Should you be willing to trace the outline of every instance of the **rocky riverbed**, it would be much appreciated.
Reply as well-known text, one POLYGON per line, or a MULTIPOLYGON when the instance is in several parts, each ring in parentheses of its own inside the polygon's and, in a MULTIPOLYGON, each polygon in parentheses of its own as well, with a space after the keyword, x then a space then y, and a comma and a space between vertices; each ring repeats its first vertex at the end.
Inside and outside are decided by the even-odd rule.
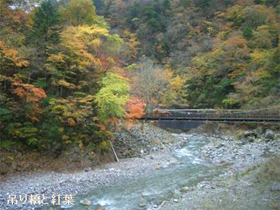
MULTIPOLYGON (((268 138, 265 131, 262 136, 248 135, 248 132, 244 132, 242 140, 237 140, 230 136, 206 136, 202 134, 169 134, 165 131, 159 135, 160 130, 157 130, 158 139, 154 140, 145 140, 146 137, 138 138, 137 143, 130 142, 130 149, 137 149, 139 157, 123 159, 118 163, 107 164, 99 169, 86 168, 82 171, 77 173, 70 173, 36 172, 10 176, 0 184, 0 209, 31 209, 40 205, 32 205, 27 201, 25 205, 20 202, 15 205, 7 204, 8 197, 14 195, 20 196, 41 195, 48 197, 44 202, 51 203, 51 195, 71 195, 75 196, 88 193, 98 189, 101 189, 119 184, 132 182, 138 178, 152 177, 158 171, 163 170, 184 164, 178 156, 195 156, 192 164, 210 164, 219 170, 219 175, 211 178, 200 178, 198 183, 190 185, 182 186, 176 190, 180 193, 173 193, 165 199, 158 200, 157 204, 152 203, 146 204, 139 203, 138 209, 207 209, 258 209, 279 209, 280 205, 280 180, 276 178, 280 175, 278 163, 273 163, 273 167, 277 170, 272 172, 270 168, 264 164, 273 156, 280 154, 280 145, 279 136, 275 133, 268 138), (187 145, 191 143, 190 139, 199 141, 202 140, 208 142, 192 154, 188 153, 184 154, 184 150, 178 150, 183 144, 187 145), (161 138, 165 138, 164 143, 155 144, 161 138), (174 155, 176 150, 177 156, 174 155)), ((84 206, 91 205, 91 201, 86 199, 80 199, 84 206)), ((126 148, 119 153, 128 155, 126 148)), ((59 208, 66 208, 71 207, 71 205, 63 205, 59 208)), ((182 179, 189 174, 183 174, 182 179)), ((126 142, 130 139, 122 139, 126 142)), ((99 209, 104 208, 100 206, 99 209)))
POLYGON ((124 160, 118 163, 109 164, 102 168, 93 171, 90 169, 86 169, 82 172, 71 174, 37 172, 37 173, 17 175, 11 177, 4 182, 0 184, 0 209, 30 209, 32 205, 7 205, 7 201, 10 195, 23 195, 21 196, 36 194, 44 195, 50 198, 53 194, 58 195, 75 195, 85 193, 97 188, 119 182, 127 181, 137 176, 144 176, 148 173, 157 170, 161 167, 167 167, 172 164, 176 164, 177 161, 170 153, 168 148, 163 151, 157 152, 152 155, 141 158, 135 158, 124 160))
POLYGON ((168 146, 176 144, 178 140, 175 136, 170 134, 169 132, 162 129, 152 124, 146 123, 140 123, 133 126, 130 130, 124 129, 120 131, 116 132, 115 137, 114 146, 119 157, 122 158, 126 158, 137 157, 150 154, 150 153, 161 150, 168 146))
MULTIPOLYGON (((159 209, 168 210, 203 209, 229 209, 235 210, 240 209, 245 210, 259 210, 280 209, 280 145, 279 136, 273 133, 273 139, 265 135, 257 137, 255 134, 253 139, 247 135, 249 132, 245 130, 243 141, 237 141, 231 137, 224 137, 218 136, 212 137, 210 143, 202 147, 199 152, 201 157, 222 168, 222 173, 213 179, 201 182, 194 186, 183 188, 184 192, 176 198, 165 202, 159 209)), ((269 130, 270 135, 273 132, 269 130)), ((250 133, 254 133, 252 130, 250 133)))

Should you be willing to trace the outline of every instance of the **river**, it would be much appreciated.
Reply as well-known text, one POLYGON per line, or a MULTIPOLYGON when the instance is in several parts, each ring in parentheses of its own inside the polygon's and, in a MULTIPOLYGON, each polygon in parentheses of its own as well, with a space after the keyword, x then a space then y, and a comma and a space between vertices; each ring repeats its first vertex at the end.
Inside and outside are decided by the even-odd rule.
MULTIPOLYGON (((89 209, 89 207, 81 204, 80 201, 85 199, 91 201, 94 207, 102 206, 107 210, 124 210, 141 209, 141 207, 150 208, 157 208, 164 200, 173 199, 176 201, 176 197, 179 197, 181 193, 180 189, 193 186, 202 181, 210 179, 218 174, 219 174, 219 169, 215 166, 204 160, 198 158, 198 150, 210 140, 201 136, 194 136, 189 138, 183 147, 174 151, 173 154, 181 163, 164 168, 160 168, 155 172, 144 177, 140 177, 130 181, 106 187, 103 187, 95 190, 86 195, 76 196, 75 199, 75 206, 70 206, 74 209, 80 210, 85 209, 89 209)), ((185 138, 185 134, 172 134, 180 138, 185 138)), ((67 208, 67 206, 63 206, 62 208, 67 208)))

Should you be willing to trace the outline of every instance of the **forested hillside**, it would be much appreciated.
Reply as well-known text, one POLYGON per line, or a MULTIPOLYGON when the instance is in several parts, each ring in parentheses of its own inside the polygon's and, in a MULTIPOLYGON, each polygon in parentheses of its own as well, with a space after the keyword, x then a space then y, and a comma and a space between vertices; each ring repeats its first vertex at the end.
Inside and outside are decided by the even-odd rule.
POLYGON ((119 54, 124 42, 117 34, 110 33, 110 28, 103 17, 96 15, 94 4, 89 0, 75 0, 58 2, 51 0, 41 1, 40 4, 36 3, 17 1, 1 1, 1 31, 0 54, 1 69, 0 76, 1 85, 0 94, 0 114, 1 118, 0 129, 1 147, 8 148, 14 145, 27 145, 42 150, 48 150, 55 146, 61 149, 67 145, 77 144, 81 148, 85 145, 90 145, 105 149, 112 134, 108 129, 111 124, 131 113, 124 107, 129 100, 130 85, 121 61, 119 54))
POLYGON ((108 140, 112 137, 111 126, 117 127, 120 122, 128 124, 159 104, 195 108, 238 108, 271 106, 280 103, 280 19, 280 6, 278 0, 131 0, 44 0, 40 1, 0 0, 0 129, 1 147, 8 148, 14 145, 30 147, 41 150, 49 150, 55 146, 63 150, 67 145, 92 146, 105 151, 109 146, 108 140))
MULTIPOLYGON (((106 1, 94 0, 98 13, 104 15, 114 30, 125 38, 128 33, 139 41, 139 53, 134 62, 144 55, 153 59, 156 63, 177 76, 177 83, 180 87, 176 90, 177 94, 166 94, 169 96, 167 102, 165 97, 161 97, 162 103, 183 104, 191 108, 237 108, 249 106, 261 107, 279 103, 280 56, 279 47, 279 24, 280 6, 278 0, 165 0, 129 1, 106 1)), ((135 46, 135 41, 129 44, 135 46)), ((167 87, 166 91, 171 90, 167 87)))

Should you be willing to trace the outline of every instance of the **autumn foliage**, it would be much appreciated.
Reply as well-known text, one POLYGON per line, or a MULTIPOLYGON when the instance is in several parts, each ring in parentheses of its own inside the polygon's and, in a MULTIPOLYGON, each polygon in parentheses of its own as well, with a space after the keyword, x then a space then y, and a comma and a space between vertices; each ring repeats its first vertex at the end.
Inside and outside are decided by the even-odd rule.
POLYGON ((16 94, 18 96, 26 101, 26 103, 36 103, 40 101, 42 99, 47 97, 46 93, 45 92, 42 88, 38 88, 33 85, 29 84, 25 84, 18 82, 14 82, 11 86, 15 88, 12 93, 16 94))
POLYGON ((136 120, 141 118, 145 113, 145 107, 146 105, 143 99, 138 98, 134 96, 131 96, 130 99, 126 105, 126 109, 127 111, 126 118, 130 120, 136 120))
POLYGON ((28 1, 26 6, 14 4, 10 1, 0 3, 1 14, 0 69, 0 139, 5 141, 4 145, 29 145, 39 150, 51 149, 55 144, 62 148, 78 144, 80 148, 87 145, 99 145, 113 137, 109 129, 111 125, 116 125, 125 115, 125 105, 129 97, 129 85, 118 54, 123 42, 119 35, 111 33, 106 21, 100 16, 95 14, 95 8, 91 0, 78 1, 74 0, 65 3, 49 0, 44 0, 37 6, 28 1))
POLYGON ((207 108, 240 108, 279 105, 280 77, 279 5, 277 0, 257 0, 253 1, 237 0, 226 1, 214 0, 182 0, 178 1, 164 0, 135 1, 89 0, 69 0, 65 1, 44 0, 40 1, 0 1, 0 138, 7 147, 13 145, 30 147, 40 150, 49 150, 58 147, 59 152, 72 145, 99 147, 104 148, 113 137, 112 128, 129 124, 130 128, 140 118, 147 113, 156 111, 161 103, 169 107, 207 108))

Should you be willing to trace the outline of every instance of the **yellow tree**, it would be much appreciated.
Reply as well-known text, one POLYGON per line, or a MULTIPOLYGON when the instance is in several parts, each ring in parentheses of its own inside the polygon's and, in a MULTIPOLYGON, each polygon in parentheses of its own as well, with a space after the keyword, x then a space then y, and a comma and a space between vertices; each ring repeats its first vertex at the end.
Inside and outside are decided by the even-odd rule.
POLYGON ((95 25, 89 26, 85 25, 76 27, 72 26, 65 29, 61 34, 61 42, 58 46, 58 53, 49 55, 46 66, 47 70, 53 75, 54 75, 52 84, 60 90, 60 96, 63 96, 63 89, 67 89, 68 91, 73 92, 73 90, 80 91, 88 90, 92 93, 93 80, 103 75, 102 61, 103 62, 101 57, 102 53, 106 48, 106 46, 111 49, 113 45, 117 48, 123 41, 116 35, 110 35, 108 29, 95 25))
POLYGON ((68 4, 66 8, 64 9, 63 14, 66 19, 67 20, 74 26, 89 24, 87 25, 93 24, 96 18, 95 8, 92 1, 90 0, 71 0, 68 4))

